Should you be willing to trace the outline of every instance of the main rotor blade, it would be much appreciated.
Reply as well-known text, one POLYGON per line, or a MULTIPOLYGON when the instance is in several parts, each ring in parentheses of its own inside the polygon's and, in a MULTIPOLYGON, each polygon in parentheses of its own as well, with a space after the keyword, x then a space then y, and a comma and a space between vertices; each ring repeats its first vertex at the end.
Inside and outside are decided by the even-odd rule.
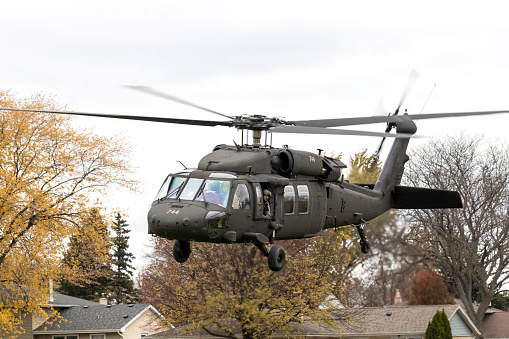
POLYGON ((464 112, 440 113, 421 114, 398 116, 375 116, 369 117, 347 118, 312 120, 304 120, 289 122, 295 124, 296 126, 319 127, 331 127, 350 126, 368 124, 389 122, 390 123, 395 123, 402 121, 402 117, 410 118, 412 120, 419 120, 443 118, 477 116, 484 115, 505 114, 509 113, 509 110, 502 110, 498 111, 486 111, 464 112))
POLYGON ((398 113, 400 108, 406 99, 406 98, 410 92, 414 85, 419 75, 419 74, 416 70, 412 70, 409 76, 406 87, 405 88, 401 98, 398 106, 394 114, 395 115, 399 114, 398 113))
POLYGON ((220 113, 198 105, 190 102, 168 94, 159 91, 148 87, 142 86, 125 85, 125 87, 146 93, 153 95, 172 101, 185 105, 202 110, 225 117, 225 118, 234 119, 233 117, 220 113))
POLYGON ((385 137, 404 138, 408 138, 412 136, 412 134, 398 133, 395 134, 378 132, 352 130, 332 129, 316 127, 296 126, 283 126, 272 127, 268 132, 281 133, 292 133, 315 134, 321 134, 344 135, 371 136, 376 137, 385 137))
POLYGON ((212 126, 226 126, 230 127, 234 125, 230 121, 211 121, 203 120, 181 119, 158 117, 143 116, 129 115, 119 115, 99 113, 73 112, 50 110, 25 109, 15 108, 0 107, 0 110, 29 112, 40 113, 66 114, 70 115, 87 116, 130 120, 145 121, 166 123, 181 124, 191 125, 212 126))

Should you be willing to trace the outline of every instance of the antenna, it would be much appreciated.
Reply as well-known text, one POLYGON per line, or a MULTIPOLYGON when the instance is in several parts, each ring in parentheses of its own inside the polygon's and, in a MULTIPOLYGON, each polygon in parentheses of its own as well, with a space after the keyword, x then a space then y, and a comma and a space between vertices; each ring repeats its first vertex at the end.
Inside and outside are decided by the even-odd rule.
POLYGON ((424 108, 432 94, 436 86, 436 84, 435 84, 432 89, 422 108, 420 112, 418 113, 421 114, 424 108))

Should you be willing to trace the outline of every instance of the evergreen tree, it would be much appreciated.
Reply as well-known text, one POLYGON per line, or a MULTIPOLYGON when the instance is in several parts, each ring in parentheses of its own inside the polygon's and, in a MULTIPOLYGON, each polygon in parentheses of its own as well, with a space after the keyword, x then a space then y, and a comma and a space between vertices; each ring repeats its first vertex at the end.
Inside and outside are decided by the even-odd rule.
POLYGON ((101 215, 98 209, 92 208, 81 218, 80 225, 80 231, 71 237, 68 247, 62 260, 62 270, 65 274, 60 283, 59 291, 68 295, 88 300, 98 300, 105 293, 108 286, 111 274, 110 261, 110 253, 111 245, 108 228, 101 215))
POLYGON ((444 309, 441 312, 441 316, 444 328, 444 339, 452 339, 452 330, 447 316, 444 309))
POLYGON ((130 237, 127 235, 130 231, 127 222, 122 217, 120 213, 116 214, 112 227, 115 236, 112 239, 112 248, 113 252, 112 257, 112 261, 113 273, 111 281, 109 285, 109 299, 114 301, 117 303, 128 303, 133 302, 137 299, 133 281, 131 277, 134 269, 132 262, 134 255, 128 251, 129 246, 128 241, 130 237))
POLYGON ((440 311, 437 311, 432 320, 429 324, 426 330, 425 335, 425 339, 452 339, 452 333, 449 321, 446 315, 444 310, 440 311))

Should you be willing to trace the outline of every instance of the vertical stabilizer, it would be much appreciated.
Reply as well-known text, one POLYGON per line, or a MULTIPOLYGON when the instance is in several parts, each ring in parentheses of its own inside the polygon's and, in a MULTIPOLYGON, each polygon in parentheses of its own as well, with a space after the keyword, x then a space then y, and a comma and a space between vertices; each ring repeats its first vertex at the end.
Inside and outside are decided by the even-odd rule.
MULTIPOLYGON (((410 138, 396 138, 392 146, 388 156, 384 164, 379 177, 375 185, 374 189, 383 192, 384 196, 389 196, 394 187, 400 184, 404 170, 404 166, 409 158, 406 152, 410 138)), ((414 134, 417 129, 414 122, 404 115, 400 116, 401 121, 397 122, 397 133, 414 134)))

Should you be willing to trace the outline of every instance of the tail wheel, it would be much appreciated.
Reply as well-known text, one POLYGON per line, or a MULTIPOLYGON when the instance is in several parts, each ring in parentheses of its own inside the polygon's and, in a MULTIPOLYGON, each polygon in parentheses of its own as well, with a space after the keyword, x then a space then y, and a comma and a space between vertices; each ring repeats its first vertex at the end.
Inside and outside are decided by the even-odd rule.
POLYGON ((285 251, 283 247, 278 245, 274 245, 276 246, 272 246, 269 252, 268 259, 268 264, 269 268, 273 271, 280 271, 284 266, 286 260, 286 256, 285 251))
POLYGON ((173 254, 174 258, 177 262, 182 263, 186 261, 189 258, 191 251, 190 241, 182 241, 176 240, 174 243, 173 250, 173 254))
POLYGON ((361 240, 360 243, 362 253, 367 254, 365 253, 369 253, 370 248, 370 244, 366 241, 361 240))

